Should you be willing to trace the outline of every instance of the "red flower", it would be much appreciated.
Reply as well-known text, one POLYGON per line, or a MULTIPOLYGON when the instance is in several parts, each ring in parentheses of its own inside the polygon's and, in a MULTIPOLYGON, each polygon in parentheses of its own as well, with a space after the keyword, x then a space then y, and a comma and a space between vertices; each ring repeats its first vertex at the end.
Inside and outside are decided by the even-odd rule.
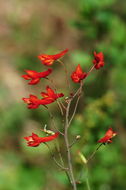
POLYGON ((98 53, 94 52, 94 57, 93 64, 94 64, 96 69, 101 69, 99 68, 104 66, 104 56, 102 52, 98 53))
POLYGON ((48 66, 52 65, 54 61, 60 58, 68 52, 68 49, 64 49, 66 50, 60 52, 60 53, 53 55, 42 54, 37 57, 42 61, 42 65, 43 64, 47 66, 48 66))
POLYGON ((29 98, 22 98, 23 101, 28 104, 28 108, 30 109, 34 109, 38 108, 41 102, 40 101, 37 97, 38 96, 30 95, 29 98))
POLYGON ((42 99, 38 99, 37 96, 31 95, 30 94, 29 98, 22 98, 23 101, 28 104, 28 108, 31 109, 35 109, 39 107, 39 105, 45 105, 49 104, 53 102, 59 98, 64 96, 64 94, 62 93, 55 93, 54 90, 52 90, 48 85, 46 88, 47 92, 41 92, 42 97, 43 97, 42 99))
POLYGON ((43 72, 37 72, 33 70, 26 70, 24 71, 28 74, 24 75, 22 75, 23 78, 27 80, 31 80, 30 79, 32 80, 27 84, 31 85, 34 85, 38 83, 39 82, 41 78, 46 78, 52 71, 52 69, 49 69, 43 72))
POLYGON ((112 143, 112 140, 111 139, 118 134, 112 130, 114 129, 110 128, 109 128, 107 132, 106 132, 104 137, 97 141, 100 143, 112 143))
POLYGON ((46 92, 41 92, 42 97, 45 98, 53 98, 51 99, 55 100, 59 98, 64 96, 64 94, 62 93, 55 93, 54 90, 53 90, 48 86, 47 85, 46 90, 48 92, 44 93, 46 92))
POLYGON ((41 94, 43 98, 42 100, 41 98, 41 104, 45 105, 49 104, 53 102, 59 98, 64 96, 64 94, 62 93, 55 93, 54 90, 53 90, 48 86, 47 85, 46 90, 48 92, 41 92, 41 94))
POLYGON ((27 142, 28 140, 27 145, 31 147, 36 147, 40 145, 42 143, 46 142, 51 141, 58 137, 59 133, 58 132, 53 135, 45 137, 40 137, 36 134, 34 133, 33 132, 31 136, 25 137, 24 138, 27 142))
POLYGON ((71 78, 73 81, 73 82, 77 83, 81 83, 79 82, 84 79, 87 75, 87 73, 82 71, 82 69, 79 63, 78 66, 77 66, 75 71, 72 73, 71 78))

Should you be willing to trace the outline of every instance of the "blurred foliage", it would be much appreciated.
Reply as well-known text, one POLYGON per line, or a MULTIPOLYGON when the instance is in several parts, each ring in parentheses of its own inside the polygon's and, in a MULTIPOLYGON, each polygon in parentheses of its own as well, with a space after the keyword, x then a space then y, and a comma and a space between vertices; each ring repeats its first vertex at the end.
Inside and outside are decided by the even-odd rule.
MULTIPOLYGON (((126 78, 125 80, 126 72, 125 66, 126 58, 126 0, 77 0, 61 1, 57 0, 37 1, 32 0, 26 1, 11 0, 7 2, 1 0, 1 20, 0 35, 1 43, 0 47, 1 53, 1 71, 0 75, 1 79, 0 104, 0 121, 1 125, 0 136, 0 190, 46 190, 50 189, 55 190, 59 189, 64 190, 70 189, 69 183, 64 173, 57 169, 51 158, 50 154, 44 144, 39 147, 33 148, 26 147, 23 137, 35 132, 41 135, 45 135, 41 130, 45 124, 54 131, 53 120, 54 119, 57 127, 63 130, 62 120, 60 113, 56 104, 50 105, 49 108, 54 117, 51 120, 48 113, 43 107, 35 110, 27 110, 25 105, 21 102, 21 98, 29 95, 29 93, 40 94, 44 89, 47 84, 46 80, 36 86, 28 88, 27 81, 20 79, 24 69, 34 69, 38 71, 44 68, 37 59, 37 55, 43 52, 52 54, 68 47, 72 51, 63 58, 71 72, 77 64, 81 64, 86 72, 92 65, 92 54, 94 50, 98 51, 103 51, 105 56, 105 67, 92 73, 85 81, 83 98, 81 98, 77 113, 72 123, 70 130, 71 134, 70 141, 72 142, 76 135, 81 135, 81 139, 72 148, 76 178, 82 182, 78 186, 78 190, 86 190, 87 177, 93 190, 126 190, 126 182, 125 178, 126 174, 125 160, 126 154, 126 147, 125 143, 126 133, 125 125, 126 121, 126 92, 126 78), (97 140, 103 136, 106 131, 111 125, 114 130, 118 132, 118 136, 114 139, 112 144, 101 147, 89 164, 87 170, 86 166, 83 167, 81 161, 78 156, 78 149, 82 152, 87 159, 97 146, 97 140), (81 180, 80 176, 81 171, 81 180)), ((58 90, 68 94, 63 70, 57 63, 54 67, 54 74, 52 74, 52 78, 56 79, 56 83, 58 90)), ((65 151, 63 148, 63 140, 61 136, 60 141, 62 154, 65 155, 65 151)), ((55 142, 50 143, 51 149, 55 152, 55 142)), ((71 83, 73 86, 73 92, 79 85, 71 83)), ((74 105, 72 105, 71 114, 73 109, 74 105)))

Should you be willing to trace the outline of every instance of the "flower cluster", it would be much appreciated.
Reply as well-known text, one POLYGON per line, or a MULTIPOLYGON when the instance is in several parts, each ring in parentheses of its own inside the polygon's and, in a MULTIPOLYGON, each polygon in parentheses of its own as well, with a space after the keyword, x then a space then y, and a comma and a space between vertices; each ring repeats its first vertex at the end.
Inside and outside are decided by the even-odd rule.
POLYGON ((39 105, 45 105, 50 104, 57 100, 59 98, 64 96, 64 94, 62 93, 55 93, 53 89, 52 89, 48 86, 47 85, 46 90, 48 92, 41 92, 41 96, 43 97, 42 99, 38 99, 38 97, 34 95, 29 95, 29 98, 22 98, 25 103, 27 103, 29 109, 34 109, 39 107, 39 105))
MULTIPOLYGON (((74 81, 72 82, 79 83, 88 76, 90 71, 88 73, 84 72, 83 71, 80 64, 78 64, 78 65, 71 75, 71 79, 74 81)), ((96 69, 101 69, 99 68, 104 66, 104 56, 102 52, 98 53, 94 52, 94 58, 93 62, 95 70, 96 69)))
MULTIPOLYGON (((27 74, 21 76, 26 80, 30 80, 29 85, 33 85, 38 84, 41 78, 45 78, 52 73, 52 69, 50 68, 47 70, 42 72, 38 72, 33 70, 25 70, 25 71, 27 74)), ((63 56, 68 52, 68 49, 64 49, 66 50, 60 52, 60 53, 53 55, 42 54, 37 57, 40 59, 42 64, 46 66, 51 66, 54 62, 55 61, 59 59, 63 56)), ((79 83, 88 76, 88 73, 84 72, 83 71, 80 64, 78 64, 78 65, 71 75, 71 79, 74 81, 72 82, 79 83)), ((104 66, 104 56, 102 52, 98 53, 94 52, 94 58, 93 63, 95 68, 98 69, 99 69, 104 66)))
MULTIPOLYGON (((48 85, 45 92, 41 92, 41 96, 40 100, 36 95, 29 94, 29 98, 22 98, 22 100, 26 103, 28 108, 31 109, 35 109, 39 107, 41 105, 45 106, 54 102, 58 99, 64 96, 64 94, 62 93, 58 93, 50 87, 48 85)), ((89 71, 88 72, 84 72, 80 64, 79 63, 73 72, 72 71, 71 78, 74 83, 81 83, 90 73, 93 69, 99 69, 104 66, 104 56, 102 52, 98 53, 94 52, 94 56, 93 65, 89 71)), ((39 72, 32 70, 25 70, 26 74, 21 76, 26 80, 30 80, 29 85, 35 85, 39 83, 42 77, 48 79, 48 76, 53 72, 52 68, 50 68, 44 71, 40 72, 39 72)), ((27 145, 30 146, 34 147, 38 146, 42 143, 46 142, 51 141, 58 137, 59 133, 58 132, 53 134, 50 136, 44 137, 40 137, 36 134, 34 133, 33 132, 31 136, 25 137, 24 138, 27 142, 28 140, 27 145)), ((46 66, 52 66, 55 61, 57 61, 68 52, 68 49, 64 49, 66 50, 60 52, 60 53, 53 55, 42 54, 37 57, 41 60, 41 62, 42 64, 46 66)), ((98 141, 99 143, 103 143, 103 144, 112 142, 112 140, 111 140, 117 133, 112 130, 112 128, 111 128, 106 132, 105 136, 98 141)))
MULTIPOLYGON (((56 93, 51 87, 47 86, 46 88, 46 92, 41 92, 41 96, 42 98, 40 99, 35 95, 30 94, 29 97, 30 98, 22 98, 22 100, 26 103, 28 108, 31 109, 35 109, 39 107, 41 105, 45 106, 54 102, 59 98, 63 97, 65 95, 62 93, 56 93)), ((35 85, 39 83, 41 78, 46 78, 52 73, 52 69, 50 68, 44 71, 40 72, 39 72, 32 70, 25 70, 26 74, 21 76, 26 80, 30 80, 29 85, 35 85)), ((33 147, 39 146, 42 143, 46 142, 51 141, 58 137, 59 133, 60 132, 57 132, 53 134, 53 135, 45 137, 40 137, 36 134, 34 133, 33 132, 31 136, 25 137, 23 138, 27 141, 27 145, 33 147)), ((54 61, 58 60, 60 58, 68 52, 68 49, 67 49, 57 54, 53 55, 49 55, 43 54, 38 56, 38 57, 42 62, 42 64, 48 66, 52 65, 54 61)))

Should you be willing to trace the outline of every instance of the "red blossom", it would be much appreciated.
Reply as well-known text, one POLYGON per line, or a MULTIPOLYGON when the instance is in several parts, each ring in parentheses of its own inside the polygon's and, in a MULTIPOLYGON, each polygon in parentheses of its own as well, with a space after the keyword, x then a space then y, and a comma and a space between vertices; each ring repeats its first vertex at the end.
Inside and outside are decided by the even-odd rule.
POLYGON ((40 101, 37 97, 38 96, 30 95, 29 98, 22 98, 22 100, 26 103, 27 103, 29 109, 34 109, 38 108, 41 102, 40 101))
POLYGON ((24 138, 27 142, 28 140, 27 145, 31 147, 36 147, 40 145, 42 143, 46 142, 51 141, 58 137, 59 133, 58 131, 57 133, 56 133, 53 135, 45 137, 40 137, 36 134, 34 133, 33 132, 31 136, 25 137, 24 138))
POLYGON ((71 78, 73 81, 73 82, 77 83, 81 83, 79 82, 84 79, 85 77, 86 79, 87 73, 85 72, 83 72, 81 67, 79 63, 78 66, 77 66, 75 71, 72 73, 71 78))
POLYGON ((102 52, 98 53, 94 52, 94 57, 93 64, 94 64, 96 69, 101 69, 99 68, 104 66, 104 56, 102 52))
POLYGON ((45 105, 49 104, 53 102, 59 98, 64 96, 64 94, 62 93, 55 93, 53 89, 52 89, 48 86, 47 85, 46 90, 48 92, 41 92, 41 94, 43 98, 42 100, 41 98, 41 104, 45 105))
POLYGON ((41 78, 46 78, 52 71, 52 69, 49 69, 43 72, 39 72, 32 70, 26 70, 24 71, 28 74, 24 75, 22 75, 23 78, 27 80, 31 80, 30 79, 32 80, 27 84, 32 85, 34 85, 38 83, 39 82, 41 78))
POLYGON ((37 57, 43 62, 41 63, 47 66, 48 66, 52 65, 54 61, 60 58, 65 55, 68 51, 68 49, 64 49, 66 50, 60 52, 60 53, 53 55, 42 54, 37 57))
POLYGON ((110 128, 109 128, 107 132, 106 132, 104 137, 97 141, 100 143, 112 143, 112 140, 111 139, 118 134, 112 130, 114 129, 110 128))
POLYGON ((41 92, 42 97, 45 98, 51 98, 55 100, 58 98, 62 97, 65 95, 62 93, 55 93, 53 89, 52 89, 48 86, 47 85, 46 90, 48 92, 44 93, 46 92, 41 92))

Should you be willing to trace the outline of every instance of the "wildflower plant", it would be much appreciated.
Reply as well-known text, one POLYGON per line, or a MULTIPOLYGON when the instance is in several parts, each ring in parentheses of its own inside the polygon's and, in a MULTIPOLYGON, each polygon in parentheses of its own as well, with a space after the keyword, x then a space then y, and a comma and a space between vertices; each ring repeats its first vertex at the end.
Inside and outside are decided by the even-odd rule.
MULTIPOLYGON (((93 63, 91 67, 88 71, 83 71, 82 67, 79 63, 73 70, 70 77, 66 68, 64 63, 60 60, 67 52, 68 54, 68 49, 66 49, 55 55, 40 54, 38 57, 43 65, 46 67, 50 66, 53 67, 53 64, 57 63, 61 64, 64 68, 66 77, 67 85, 70 86, 69 81, 70 79, 74 83, 78 83, 78 88, 73 94, 70 90, 69 95, 66 97, 64 93, 58 91, 54 82, 54 81, 47 77, 53 72, 54 72, 52 68, 39 72, 32 70, 25 70, 26 74, 21 76, 26 80, 30 80, 29 85, 37 85, 42 78, 48 79, 52 84, 52 88, 48 85, 45 90, 40 93, 40 98, 35 95, 30 94, 28 98, 21 98, 27 105, 27 109, 36 109, 41 106, 48 111, 52 118, 51 112, 49 110, 49 104, 57 103, 61 114, 64 118, 64 124, 63 122, 64 127, 63 131, 55 127, 55 131, 49 128, 47 130, 46 125, 42 131, 46 133, 44 137, 39 136, 33 132, 31 136, 24 137, 27 143, 27 146, 34 147, 40 146, 40 144, 45 144, 48 148, 56 165, 63 170, 66 174, 71 185, 71 189, 77 190, 77 185, 78 183, 76 179, 75 174, 73 170, 73 164, 74 158, 72 158, 71 150, 72 146, 82 137, 78 134, 72 143, 70 143, 69 135, 69 129, 74 118, 82 92, 84 84, 84 80, 90 75, 93 70, 101 69, 105 64, 104 60, 104 56, 102 52, 98 53, 94 52, 94 58, 92 62, 93 63), (59 160, 56 159, 48 143, 50 141, 52 141, 59 138, 64 138, 64 146, 66 150, 66 154, 67 162, 64 162, 65 158, 64 159, 59 149, 58 151, 60 158, 59 160), (71 104, 73 109, 70 115, 71 104)), ((91 160, 99 148, 103 145, 107 144, 112 143, 112 139, 117 133, 113 131, 110 127, 105 134, 105 136, 98 141, 99 145, 90 156, 89 158, 85 158, 85 156, 78 150, 78 156, 82 161, 85 165, 91 160)), ((90 189, 88 181, 87 183, 87 188, 90 189)))

